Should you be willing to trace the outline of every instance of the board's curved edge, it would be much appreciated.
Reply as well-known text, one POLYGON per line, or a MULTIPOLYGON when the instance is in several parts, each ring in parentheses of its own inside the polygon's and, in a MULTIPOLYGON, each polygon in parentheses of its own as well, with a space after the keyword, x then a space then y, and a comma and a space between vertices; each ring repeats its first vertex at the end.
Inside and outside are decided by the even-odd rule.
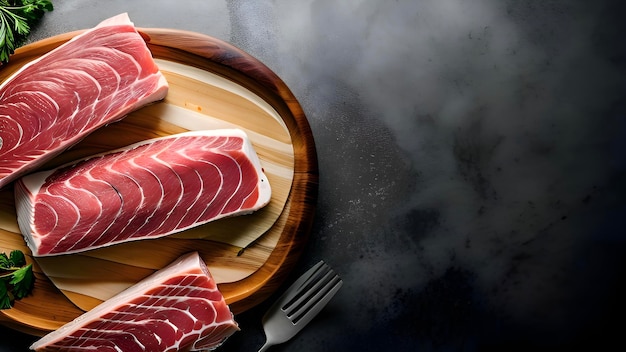
MULTIPOLYGON (((243 73, 255 81, 260 83, 277 94, 282 97, 284 90, 290 91, 282 80, 267 66, 246 52, 231 44, 214 37, 200 33, 176 29, 158 28, 137 28, 138 32, 142 34, 149 46, 164 46, 172 48, 174 42, 176 48, 209 60, 218 64, 226 66, 243 73)), ((287 95, 291 95, 289 91, 287 95)))

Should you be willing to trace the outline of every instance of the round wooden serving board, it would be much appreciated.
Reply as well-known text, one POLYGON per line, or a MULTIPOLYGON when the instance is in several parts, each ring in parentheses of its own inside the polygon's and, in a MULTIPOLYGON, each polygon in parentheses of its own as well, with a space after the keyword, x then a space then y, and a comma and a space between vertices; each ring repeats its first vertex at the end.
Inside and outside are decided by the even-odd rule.
MULTIPOLYGON (((142 140, 189 130, 226 128, 240 128, 247 132, 259 156, 272 188, 272 197, 269 205, 255 213, 221 220, 161 239, 138 241, 72 255, 27 259, 33 263, 36 279, 32 294, 16 303, 13 308, 0 311, 0 323, 38 336, 54 330, 189 251, 199 251, 235 314, 243 312, 264 300, 283 282, 301 252, 310 232, 317 197, 318 175, 316 152, 309 124, 298 102, 283 81, 266 66, 248 54, 227 43, 206 35, 179 30, 144 28, 140 30, 170 86, 167 97, 162 101, 139 109, 120 121, 100 129, 46 165, 50 167, 107 150, 114 149, 142 140)), ((31 254, 18 230, 12 185, 0 190, 0 251, 7 252, 18 249, 31 254)), ((10 63, 0 69, 0 80, 4 80, 23 65, 55 48, 77 35, 80 31, 55 36, 20 48, 11 58, 10 63)))

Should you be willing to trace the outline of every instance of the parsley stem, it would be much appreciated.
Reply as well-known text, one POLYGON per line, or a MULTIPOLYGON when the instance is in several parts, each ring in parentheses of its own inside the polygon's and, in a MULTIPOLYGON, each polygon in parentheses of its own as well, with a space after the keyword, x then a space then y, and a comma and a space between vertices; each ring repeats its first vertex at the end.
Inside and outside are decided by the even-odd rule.
POLYGON ((0 267, 0 272, 7 271, 13 271, 17 270, 21 268, 20 266, 13 266, 9 267, 0 267))
POLYGON ((22 268, 20 267, 12 266, 14 267, 4 267, 0 268, 0 279, 3 279, 12 277, 13 273, 18 270, 22 268))

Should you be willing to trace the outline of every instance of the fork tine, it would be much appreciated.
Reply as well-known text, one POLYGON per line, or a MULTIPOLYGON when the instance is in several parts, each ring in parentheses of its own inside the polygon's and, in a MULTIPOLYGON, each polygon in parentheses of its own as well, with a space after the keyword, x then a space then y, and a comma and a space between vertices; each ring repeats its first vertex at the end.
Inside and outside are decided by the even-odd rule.
POLYGON ((311 278, 314 275, 324 266, 328 265, 322 260, 308 270, 293 283, 290 286, 285 292, 279 299, 279 301, 290 301, 296 296, 300 293, 302 286, 306 284, 311 278))
POLYGON ((294 310, 301 306, 303 302, 306 302, 313 293, 317 292, 322 285, 329 281, 334 272, 326 263, 321 266, 299 286, 295 294, 287 300, 281 308, 284 311, 289 314, 294 310))
POLYGON ((296 311, 291 314, 286 315, 294 324, 298 324, 301 322, 305 324, 310 320, 326 305, 339 289, 342 286, 343 282, 339 276, 333 272, 334 276, 323 282, 325 284, 318 290, 313 290, 309 291, 315 295, 307 299, 296 311))
POLYGON ((294 336, 322 310, 344 283, 331 267, 321 261, 301 275, 265 313, 262 321, 267 340, 258 352, 266 351, 270 346, 287 341, 294 336))

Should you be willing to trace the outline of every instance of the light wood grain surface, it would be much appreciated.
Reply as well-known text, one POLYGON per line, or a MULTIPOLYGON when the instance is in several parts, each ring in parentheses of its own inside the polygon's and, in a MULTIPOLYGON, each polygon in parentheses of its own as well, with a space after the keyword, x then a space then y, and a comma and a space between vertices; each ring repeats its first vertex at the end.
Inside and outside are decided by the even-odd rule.
MULTIPOLYGON (((315 146, 307 120, 299 104, 284 82, 259 61, 234 46, 206 35, 176 30, 147 28, 140 30, 171 87, 164 101, 144 107, 119 122, 100 129, 47 165, 52 166, 103 151, 127 145, 144 139, 191 130, 237 127, 247 132, 259 156, 272 188, 272 198, 268 206, 253 214, 220 220, 162 239, 133 242, 73 255, 28 259, 34 264, 37 280, 32 295, 16 303, 14 307, 0 312, 0 322, 8 326, 39 335, 58 327, 189 251, 197 250, 207 263, 227 301, 235 313, 244 311, 264 300, 280 285, 299 256, 309 235, 316 202, 318 175, 315 146)), ((12 187, 0 190, 0 250, 20 249, 30 254, 17 226, 12 187)), ((79 32, 72 32, 46 39, 18 49, 11 62, 0 70, 0 79, 4 80, 22 65, 63 43, 79 32)))

